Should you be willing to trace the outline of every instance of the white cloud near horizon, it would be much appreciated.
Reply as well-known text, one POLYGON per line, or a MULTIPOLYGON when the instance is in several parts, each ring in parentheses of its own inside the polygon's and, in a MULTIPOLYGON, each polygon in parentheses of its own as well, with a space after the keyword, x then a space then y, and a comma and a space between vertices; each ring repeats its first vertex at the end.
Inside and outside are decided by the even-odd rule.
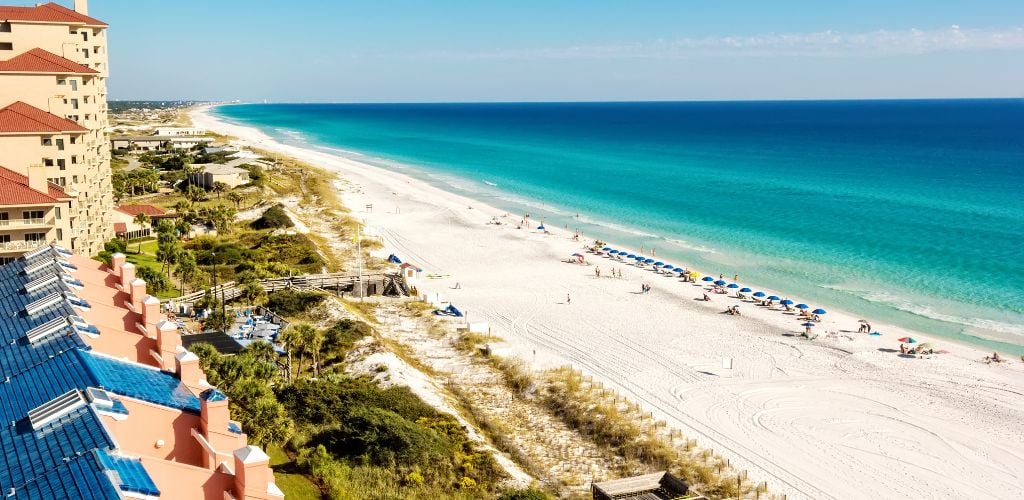
POLYGON ((967 29, 954 25, 943 29, 880 30, 858 33, 845 33, 831 30, 819 32, 688 38, 662 39, 646 42, 598 45, 581 45, 532 49, 507 49, 476 51, 431 51, 419 53, 415 57, 456 60, 590 59, 680 59, 713 56, 791 56, 814 57, 886 56, 913 55, 940 52, 957 52, 991 50, 1024 50, 1024 27, 967 29))

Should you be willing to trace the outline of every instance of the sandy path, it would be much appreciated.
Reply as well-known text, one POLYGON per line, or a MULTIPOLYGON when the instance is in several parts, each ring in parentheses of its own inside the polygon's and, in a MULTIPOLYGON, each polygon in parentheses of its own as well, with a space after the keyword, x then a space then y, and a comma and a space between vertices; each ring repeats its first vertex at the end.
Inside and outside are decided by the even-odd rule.
POLYGON ((587 257, 607 275, 612 266, 623 270, 624 278, 594 278, 594 268, 562 262, 582 246, 561 231, 550 235, 516 227, 520 217, 501 218, 504 212, 394 173, 323 153, 277 144, 252 129, 223 124, 202 113, 194 113, 194 123, 341 172, 351 184, 343 197, 351 208, 375 203, 374 213, 354 212, 385 242, 385 254, 393 252, 431 272, 452 275, 449 279, 420 281, 419 290, 444 293, 474 321, 488 321, 514 352, 539 367, 570 363, 616 389, 726 458, 738 469, 748 469, 752 481, 768 480, 770 487, 793 498, 1024 498, 1024 371, 1020 362, 989 365, 978 362, 985 354, 969 347, 936 341, 953 353, 929 359, 906 359, 892 352, 897 338, 910 334, 925 341, 928 336, 876 323, 883 336, 872 337, 838 331, 856 328, 856 318, 830 308, 822 332, 836 330, 837 338, 808 341, 796 336, 802 329, 794 316, 742 303, 743 317, 724 316, 720 311, 740 301, 716 295, 711 303, 698 302, 702 288, 596 256, 587 257), (654 286, 651 295, 638 294, 643 280, 654 286), (733 358, 733 370, 721 368, 725 357, 733 358), (496 215, 503 225, 485 224, 496 215))

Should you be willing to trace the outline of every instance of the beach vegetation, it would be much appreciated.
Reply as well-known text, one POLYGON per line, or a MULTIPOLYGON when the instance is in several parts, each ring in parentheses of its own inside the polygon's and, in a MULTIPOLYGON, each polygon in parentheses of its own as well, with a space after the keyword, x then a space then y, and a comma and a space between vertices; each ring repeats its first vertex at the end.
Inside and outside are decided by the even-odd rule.
POLYGON ((278 204, 270 207, 257 219, 251 223, 251 227, 258 229, 273 229, 293 227, 294 223, 287 214, 282 204, 278 204))
POLYGON ((300 291, 288 289, 273 292, 269 294, 266 305, 270 309, 283 316, 296 316, 305 313, 309 311, 324 301, 327 295, 322 292, 300 291))

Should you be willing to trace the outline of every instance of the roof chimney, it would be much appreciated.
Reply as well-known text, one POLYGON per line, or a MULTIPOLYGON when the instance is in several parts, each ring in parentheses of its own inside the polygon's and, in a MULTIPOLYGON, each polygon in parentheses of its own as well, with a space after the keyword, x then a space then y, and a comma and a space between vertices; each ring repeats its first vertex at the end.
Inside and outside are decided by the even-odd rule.
POLYGON ((32 189, 41 193, 48 194, 48 181, 46 175, 46 167, 41 164, 32 164, 27 167, 27 172, 28 186, 32 189))
MULTIPOLYGON (((200 393, 201 416, 200 425, 204 436, 213 449, 220 453, 235 449, 246 444, 244 436, 241 432, 233 432, 230 428, 229 402, 227 396, 213 387, 200 393)), ((220 464, 211 464, 215 467, 220 464)))
POLYGON ((239 498, 248 500, 278 498, 284 495, 279 495, 280 491, 272 481, 272 476, 269 465, 269 456, 258 447, 250 445, 234 451, 234 461, 235 485, 239 498))
MULTIPOLYGON (((163 369, 172 372, 176 371, 177 349, 181 344, 181 337, 177 325, 168 321, 161 321, 153 327, 156 331, 157 341, 157 347, 163 363, 163 369)), ((147 297, 147 301, 153 297, 147 297)), ((160 304, 157 300, 157 308, 160 304)), ((150 325, 145 325, 149 329, 150 325)), ((144 302, 145 306, 149 305, 144 302)))
POLYGON ((88 0, 74 0, 74 11, 80 14, 84 15, 88 15, 88 0))
POLYGON ((205 379, 205 375, 200 366, 200 361, 198 356, 182 347, 177 351, 176 360, 176 371, 179 379, 185 386, 195 390, 204 388, 208 385, 205 379))
POLYGON ((141 312, 144 298, 148 296, 146 293, 146 282, 140 278, 136 278, 129 283, 130 289, 130 301, 132 308, 135 312, 141 312))
MULTIPOLYGON (((147 329, 154 328, 159 328, 157 325, 165 320, 164 316, 160 311, 160 300, 151 295, 147 295, 142 302, 142 323, 147 329)), ((170 357, 173 358, 175 354, 173 352, 170 357)), ((173 372, 173 366, 169 369, 173 372)))
POLYGON ((120 284, 122 291, 131 294, 131 283, 135 278, 135 264, 128 262, 124 262, 120 267, 119 278, 120 276, 120 284))
POLYGON ((110 269, 112 273, 116 276, 120 277, 121 269, 121 265, 126 264, 126 255, 122 253, 118 252, 111 255, 111 262, 110 269))

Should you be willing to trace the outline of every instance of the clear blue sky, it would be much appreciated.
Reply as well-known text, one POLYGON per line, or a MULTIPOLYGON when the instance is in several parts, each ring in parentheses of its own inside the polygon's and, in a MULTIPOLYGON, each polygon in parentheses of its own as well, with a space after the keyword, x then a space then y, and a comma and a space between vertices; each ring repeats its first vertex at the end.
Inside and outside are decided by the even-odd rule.
POLYGON ((696 1, 682 0, 618 1, 583 0, 549 1, 345 0, 90 0, 90 14, 110 23, 111 99, 187 98, 191 99, 354 102, 723 99, 1024 96, 1024 0, 863 0, 844 2, 821 0, 696 1))

